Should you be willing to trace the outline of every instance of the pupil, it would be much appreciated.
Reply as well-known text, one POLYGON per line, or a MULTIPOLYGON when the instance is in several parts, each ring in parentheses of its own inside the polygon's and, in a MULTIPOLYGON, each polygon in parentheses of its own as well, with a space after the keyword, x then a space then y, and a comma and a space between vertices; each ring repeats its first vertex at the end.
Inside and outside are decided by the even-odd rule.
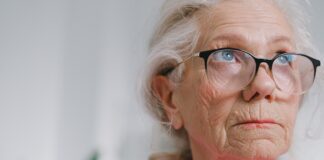
POLYGON ((281 62, 284 63, 290 62, 292 59, 292 57, 288 55, 283 55, 285 56, 281 56, 280 59, 281 62))
POLYGON ((225 60, 230 60, 228 61, 233 60, 233 53, 226 51, 228 52, 223 52, 222 55, 225 60))

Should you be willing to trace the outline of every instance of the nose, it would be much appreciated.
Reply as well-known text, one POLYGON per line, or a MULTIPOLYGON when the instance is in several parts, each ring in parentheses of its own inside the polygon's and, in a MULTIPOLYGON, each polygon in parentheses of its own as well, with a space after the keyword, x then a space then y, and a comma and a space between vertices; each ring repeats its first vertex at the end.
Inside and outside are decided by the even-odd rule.
POLYGON ((257 72, 256 75, 252 81, 248 86, 248 87, 243 90, 243 98, 244 100, 249 102, 250 101, 265 99, 271 102, 275 99, 275 95, 273 93, 276 87, 276 85, 273 79, 272 79, 269 67, 266 63, 261 63, 257 72))

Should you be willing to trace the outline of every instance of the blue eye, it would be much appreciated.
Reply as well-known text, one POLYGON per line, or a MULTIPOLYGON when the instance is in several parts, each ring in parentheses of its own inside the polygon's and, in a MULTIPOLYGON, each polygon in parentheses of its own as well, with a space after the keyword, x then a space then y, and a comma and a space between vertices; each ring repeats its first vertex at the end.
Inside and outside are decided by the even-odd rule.
POLYGON ((213 54, 213 60, 217 61, 226 62, 235 62, 235 56, 233 52, 234 51, 228 50, 222 50, 224 51, 216 52, 213 54))
POLYGON ((280 64, 288 64, 292 62, 292 60, 293 62, 295 58, 294 55, 286 54, 282 54, 284 55, 280 55, 277 59, 280 64))

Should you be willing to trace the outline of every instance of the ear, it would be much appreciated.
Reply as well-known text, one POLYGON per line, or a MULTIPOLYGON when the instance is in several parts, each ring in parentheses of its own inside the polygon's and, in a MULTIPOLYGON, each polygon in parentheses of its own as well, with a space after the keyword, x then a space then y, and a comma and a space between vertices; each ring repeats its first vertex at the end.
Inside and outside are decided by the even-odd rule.
POLYGON ((174 128, 174 129, 178 129, 182 128, 183 124, 183 119, 180 113, 179 106, 175 105, 173 101, 174 91, 174 86, 173 88, 172 83, 166 76, 158 75, 154 77, 153 76, 152 83, 153 94, 159 99, 168 118, 174 128))

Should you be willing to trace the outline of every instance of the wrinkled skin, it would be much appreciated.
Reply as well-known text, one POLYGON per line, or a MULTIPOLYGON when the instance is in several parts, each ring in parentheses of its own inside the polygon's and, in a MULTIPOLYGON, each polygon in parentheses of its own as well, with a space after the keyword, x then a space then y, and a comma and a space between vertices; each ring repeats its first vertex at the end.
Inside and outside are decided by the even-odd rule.
MULTIPOLYGON (((162 101, 165 110, 175 129, 179 129, 183 127, 187 130, 194 160, 215 160, 219 159, 232 160, 270 160, 275 159, 289 149, 296 116, 301 97, 297 95, 288 95, 278 90, 272 77, 267 64, 262 63, 255 77, 247 87, 235 93, 229 93, 223 88, 216 88, 212 86, 206 76, 203 59, 196 57, 185 63, 186 67, 183 75, 183 79, 179 86, 174 89, 167 78, 162 76, 155 77, 152 86, 162 101)), ((255 56, 261 58, 273 58, 278 51, 295 52, 292 30, 288 22, 278 8, 268 1, 252 0, 225 0, 209 9, 198 12, 199 22, 202 33, 198 50, 205 50, 229 47, 243 49, 250 52, 255 56)))

